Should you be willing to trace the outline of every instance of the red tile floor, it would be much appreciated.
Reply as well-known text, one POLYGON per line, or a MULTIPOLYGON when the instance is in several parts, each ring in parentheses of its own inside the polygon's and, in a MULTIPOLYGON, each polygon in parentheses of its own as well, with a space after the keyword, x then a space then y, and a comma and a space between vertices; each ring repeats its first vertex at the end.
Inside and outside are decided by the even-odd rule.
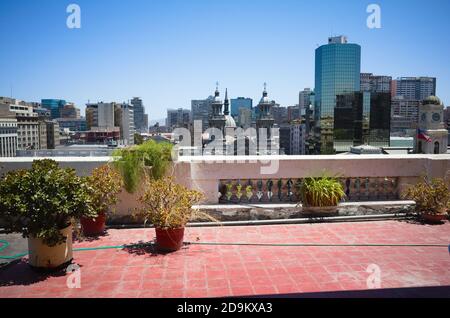
MULTIPOLYGON (((74 252, 74 262, 80 266, 81 288, 68 288, 66 284, 69 274, 62 273, 50 275, 37 274, 29 269, 25 259, 0 270, 0 297, 202 297, 295 294, 332 291, 364 290, 376 287, 381 289, 432 286, 450 286, 450 257, 448 247, 319 246, 280 246, 190 245, 175 253, 163 255, 152 254, 152 247, 87 251, 74 252), (371 274, 366 271, 370 264, 375 264, 380 272, 380 285, 368 285, 367 281, 371 274)), ((395 221, 376 222, 232 227, 187 228, 185 241, 204 243, 293 243, 356 244, 375 243, 382 244, 437 244, 448 245, 450 241, 450 223, 434 226, 395 221)), ((107 235, 92 241, 77 242, 74 247, 92 247, 128 244, 151 241, 154 237, 154 229, 127 229, 123 230, 109 230, 107 235)))

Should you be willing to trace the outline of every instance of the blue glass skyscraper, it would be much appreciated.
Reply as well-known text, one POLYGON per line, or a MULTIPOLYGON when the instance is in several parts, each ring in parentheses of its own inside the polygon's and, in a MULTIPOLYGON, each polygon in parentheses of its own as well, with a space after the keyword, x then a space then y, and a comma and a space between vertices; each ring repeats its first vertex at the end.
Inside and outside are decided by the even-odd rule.
POLYGON ((63 109, 66 104, 66 100, 54 99, 42 99, 41 102, 41 106, 46 109, 48 109, 51 113, 51 118, 53 119, 62 118, 61 113, 62 107, 63 109))
POLYGON ((329 38, 328 43, 317 48, 315 54, 315 109, 314 113, 315 125, 314 132, 318 146, 317 150, 325 154, 334 152, 334 110, 336 106, 336 96, 338 95, 360 91, 361 51, 360 45, 347 43, 347 39, 343 36, 329 38))

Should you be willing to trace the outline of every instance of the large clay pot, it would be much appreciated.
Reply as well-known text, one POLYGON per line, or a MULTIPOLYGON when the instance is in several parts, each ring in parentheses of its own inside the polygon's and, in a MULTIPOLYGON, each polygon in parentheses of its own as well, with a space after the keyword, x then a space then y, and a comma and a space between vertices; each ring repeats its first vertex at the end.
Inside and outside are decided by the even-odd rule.
POLYGON ((56 269, 72 261, 73 257, 72 236, 72 225, 70 225, 61 231, 62 235, 66 238, 65 242, 51 247, 43 243, 42 239, 31 237, 28 238, 29 259, 28 261, 31 266, 40 269, 56 269))
POLYGON ((81 225, 83 233, 86 236, 97 236, 103 234, 105 230, 106 217, 106 213, 99 213, 97 217, 95 219, 82 217, 80 220, 81 225))
POLYGON ((184 228, 174 229, 162 229, 156 228, 156 246, 159 251, 164 252, 173 252, 179 250, 183 245, 184 232, 184 228))

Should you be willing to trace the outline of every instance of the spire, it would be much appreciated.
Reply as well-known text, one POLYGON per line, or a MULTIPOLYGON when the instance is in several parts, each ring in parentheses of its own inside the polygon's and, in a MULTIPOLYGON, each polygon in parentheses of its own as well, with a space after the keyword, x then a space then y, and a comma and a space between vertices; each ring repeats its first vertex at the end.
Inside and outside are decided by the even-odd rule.
POLYGON ((268 95, 267 92, 267 84, 268 83, 264 82, 264 86, 263 97, 266 97, 268 95))
POLYGON ((216 81, 216 87, 215 96, 219 96, 219 83, 220 82, 216 81))
POLYGON ((229 103, 227 91, 227 87, 226 89, 225 95, 224 106, 224 115, 228 115, 230 114, 229 107, 229 103))

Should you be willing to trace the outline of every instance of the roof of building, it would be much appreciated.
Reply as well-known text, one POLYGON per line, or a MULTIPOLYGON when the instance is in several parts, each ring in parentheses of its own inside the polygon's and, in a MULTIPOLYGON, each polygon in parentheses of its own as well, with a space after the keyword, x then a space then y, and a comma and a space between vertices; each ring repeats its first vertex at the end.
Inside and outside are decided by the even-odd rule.
POLYGON ((425 105, 429 104, 436 105, 442 105, 441 100, 436 96, 430 96, 426 98, 423 103, 425 105))

